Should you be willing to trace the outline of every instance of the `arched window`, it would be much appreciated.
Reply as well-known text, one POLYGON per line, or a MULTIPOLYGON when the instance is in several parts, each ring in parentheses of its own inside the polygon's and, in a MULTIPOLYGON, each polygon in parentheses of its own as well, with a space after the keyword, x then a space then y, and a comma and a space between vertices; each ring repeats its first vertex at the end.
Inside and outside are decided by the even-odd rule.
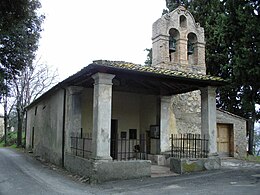
POLYGON ((185 16, 183 15, 181 15, 180 18, 180 27, 183 28, 187 28, 187 20, 185 16))
POLYGON ((194 47, 197 41, 197 37, 196 34, 192 33, 190 33, 188 34, 188 38, 187 49, 188 55, 192 55, 194 52, 194 47))
POLYGON ((193 65, 196 64, 197 64, 197 54, 198 56, 197 47, 197 37, 195 33, 189 33, 187 39, 188 37, 187 46, 187 51, 189 64, 193 65))
POLYGON ((170 61, 176 61, 176 57, 174 57, 178 51, 178 47, 177 46, 180 35, 179 31, 176 29, 173 28, 169 30, 169 55, 170 61))

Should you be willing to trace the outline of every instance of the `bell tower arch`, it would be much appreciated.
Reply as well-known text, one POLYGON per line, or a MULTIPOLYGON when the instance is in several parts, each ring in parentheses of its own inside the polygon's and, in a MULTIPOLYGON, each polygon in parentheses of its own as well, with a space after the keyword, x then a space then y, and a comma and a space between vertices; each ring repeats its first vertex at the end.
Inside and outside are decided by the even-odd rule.
POLYGON ((153 24, 153 33, 152 37, 153 45, 152 50, 153 58, 153 62, 151 66, 168 68, 180 71, 187 72, 206 74, 205 55, 205 49, 204 30, 194 19, 190 12, 183 6, 179 6, 178 8, 173 11, 169 13, 164 15, 153 24))

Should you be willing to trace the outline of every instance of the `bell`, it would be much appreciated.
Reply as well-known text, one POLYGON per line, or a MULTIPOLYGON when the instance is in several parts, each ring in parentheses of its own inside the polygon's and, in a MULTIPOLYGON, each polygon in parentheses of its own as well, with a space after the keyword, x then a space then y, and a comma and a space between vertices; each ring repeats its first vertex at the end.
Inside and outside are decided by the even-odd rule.
POLYGON ((176 40, 172 37, 170 37, 169 44, 169 48, 170 52, 175 52, 176 50, 176 40))
POLYGON ((188 43, 188 55, 192 55, 194 51, 193 43, 189 42, 188 43))

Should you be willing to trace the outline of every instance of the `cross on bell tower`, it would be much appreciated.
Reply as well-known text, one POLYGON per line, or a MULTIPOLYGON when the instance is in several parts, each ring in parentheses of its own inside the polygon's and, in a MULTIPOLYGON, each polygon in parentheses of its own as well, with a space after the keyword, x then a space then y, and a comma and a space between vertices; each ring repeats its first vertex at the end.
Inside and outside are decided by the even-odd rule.
POLYGON ((179 6, 178 8, 169 13, 164 15, 153 24, 153 33, 152 37, 153 45, 152 49, 153 57, 153 62, 151 66, 168 68, 180 71, 187 72, 206 74, 205 55, 205 49, 204 30, 194 19, 190 12, 183 6, 179 6))

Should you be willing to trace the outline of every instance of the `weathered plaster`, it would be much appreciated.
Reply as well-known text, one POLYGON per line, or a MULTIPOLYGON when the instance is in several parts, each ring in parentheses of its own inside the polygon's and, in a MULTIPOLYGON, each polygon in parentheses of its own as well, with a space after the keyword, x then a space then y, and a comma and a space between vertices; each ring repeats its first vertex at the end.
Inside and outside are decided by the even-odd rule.
POLYGON ((208 143, 209 155, 216 155, 217 153, 217 137, 216 118, 216 94, 215 90, 217 90, 213 87, 208 87, 201 89, 201 127, 202 125, 201 132, 201 136, 205 135, 208 139, 208 143))
POLYGON ((37 104, 31 107, 27 112, 27 127, 26 148, 28 149, 32 148, 32 131, 34 128, 34 146, 33 150, 35 155, 45 159, 46 160, 56 164, 61 165, 62 163, 62 142, 63 112, 64 90, 60 90, 55 93, 49 96, 37 104))
POLYGON ((163 96, 165 97, 161 97, 161 112, 160 131, 160 152, 163 153, 169 151, 170 151, 170 139, 169 139, 171 134, 176 134, 176 124, 173 110, 171 104, 172 106, 172 100, 171 96, 163 96))
POLYGON ((95 159, 104 159, 111 160, 110 151, 111 126, 112 103, 112 80, 115 75, 108 74, 102 73, 97 73, 91 77, 95 80, 94 84, 93 107, 93 120, 92 143, 92 157, 95 159))

